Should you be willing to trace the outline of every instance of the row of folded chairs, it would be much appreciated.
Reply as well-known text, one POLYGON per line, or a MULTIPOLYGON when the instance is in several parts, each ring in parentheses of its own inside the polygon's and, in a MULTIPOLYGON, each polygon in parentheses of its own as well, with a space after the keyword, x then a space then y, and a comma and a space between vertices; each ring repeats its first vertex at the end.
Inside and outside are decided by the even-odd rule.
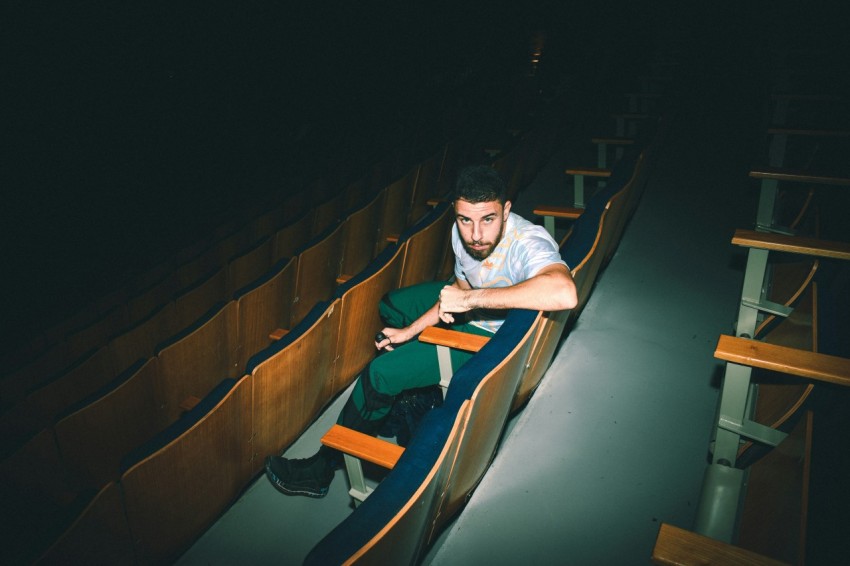
MULTIPOLYGON (((850 247, 844 226, 823 227, 820 210, 835 204, 834 192, 850 184, 850 179, 830 170, 824 147, 848 136, 840 130, 816 128, 810 124, 788 123, 789 116, 814 116, 813 106, 836 103, 835 97, 789 93, 783 80, 784 90, 771 95, 766 150, 767 166, 751 170, 749 176, 758 182, 759 197, 753 229, 737 230, 730 243, 747 250, 747 263, 734 335, 721 335, 714 356, 726 364, 708 465, 694 529, 664 524, 660 530, 653 557, 657 564, 733 563, 748 564, 804 564, 807 555, 808 499, 813 430, 823 398, 842 393, 836 390, 850 385, 850 329, 847 324, 850 247)), ((818 450, 837 450, 838 446, 823 445, 818 450)))
MULTIPOLYGON (((124 315, 102 317, 84 335, 98 347, 93 355, 82 355, 70 371, 59 371, 56 379, 45 379, 46 369, 72 351, 73 333, 61 342, 62 357, 48 355, 3 380, 6 407, 3 463, 4 492, 9 495, 4 517, 17 541, 9 555, 25 560, 40 555, 45 544, 56 541, 43 558, 155 562, 172 559, 216 518, 259 470, 263 457, 288 445, 375 354, 368 328, 379 328, 375 305, 382 294, 395 287, 446 275, 448 225, 451 221, 447 203, 430 210, 422 203, 446 191, 440 180, 450 178, 458 163, 470 159, 470 149, 449 144, 379 191, 369 192, 369 182, 354 184, 302 214, 292 214, 307 197, 299 194, 279 208, 258 216, 192 259, 117 307, 124 315), (114 334, 131 311, 141 319, 129 330, 114 334), (192 289, 174 295, 172 289, 192 279, 192 289), (222 265, 208 276, 192 277, 217 262, 222 265)), ((558 131, 552 127, 517 135, 513 147, 504 151, 526 175, 550 153, 558 131)))

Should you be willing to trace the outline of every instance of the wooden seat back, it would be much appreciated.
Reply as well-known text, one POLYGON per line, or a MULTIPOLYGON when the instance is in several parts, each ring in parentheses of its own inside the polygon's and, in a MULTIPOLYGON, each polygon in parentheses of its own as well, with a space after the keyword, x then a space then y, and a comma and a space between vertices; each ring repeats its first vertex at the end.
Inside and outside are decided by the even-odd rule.
POLYGON ((342 238, 345 232, 346 221, 333 226, 306 244, 297 254, 298 261, 290 327, 297 325, 318 302, 327 300, 331 297, 336 286, 340 271, 341 260, 343 256, 344 244, 342 238))
POLYGON ((401 236, 400 241, 406 242, 404 264, 400 287, 405 287, 435 279, 444 257, 451 242, 450 236, 453 219, 453 207, 448 203, 441 203, 417 224, 413 226, 401 236))
POLYGON ((312 210, 292 220, 284 226, 278 229, 273 236, 272 253, 271 262, 275 263, 285 258, 295 257, 299 249, 302 249, 310 240, 310 229, 312 221, 312 210))
POLYGON ((226 304, 215 306, 191 326, 158 348, 159 369, 156 390, 168 423, 176 420, 182 412, 181 403, 189 397, 203 398, 225 377, 235 377, 242 372, 237 366, 237 304, 231 301, 226 304))
POLYGON ((175 310, 175 322, 179 328, 184 328, 192 324, 212 307, 228 298, 227 287, 227 268, 217 268, 192 286, 181 290, 174 296, 175 310))
POLYGON ((379 192, 367 203, 348 215, 346 226, 346 231, 343 237, 345 244, 345 253, 342 259, 341 274, 345 276, 353 276, 366 267, 373 258, 381 227, 381 215, 383 208, 385 193, 379 192))
POLYGON ((383 210, 381 216, 381 237, 376 246, 375 254, 380 253, 389 241, 397 239, 407 226, 407 221, 412 200, 414 184, 419 166, 414 166, 403 175, 387 186, 383 210))
POLYGON ((238 380, 229 379, 224 381, 179 421, 158 435, 147 445, 125 457, 125 470, 120 481, 123 488, 127 520, 134 539, 137 559, 142 562, 166 562, 175 560, 194 540, 197 535, 212 524, 242 490, 252 475, 251 456, 251 377, 244 376, 238 380))
POLYGON ((235 291, 242 288, 263 275, 271 266, 272 239, 264 238, 249 249, 230 259, 226 265, 226 296, 232 296, 235 291))
POLYGON ((399 246, 393 245, 387 248, 364 270, 360 272, 356 278, 338 288, 334 296, 340 303, 341 314, 336 349, 332 390, 334 394, 346 387, 375 356, 374 334, 385 325, 381 320, 376 306, 385 294, 399 287, 407 242, 399 246))
POLYGON ((247 366, 253 385, 253 404, 254 420, 253 431, 254 451, 259 457, 254 463, 254 473, 262 468, 262 455, 278 453, 296 439, 333 395, 334 359, 337 343, 340 315, 340 300, 329 303, 323 302, 316 305, 308 315, 282 339, 252 357, 247 366))
POLYGON ((120 478, 120 459, 134 448, 142 444, 170 424, 165 415, 159 408, 160 404, 154 385, 158 380, 159 365, 157 357, 145 360, 141 360, 121 375, 101 393, 92 395, 92 400, 82 400, 77 406, 69 408, 68 414, 59 420, 54 427, 56 438, 62 454, 64 467, 79 485, 94 488, 99 488, 120 478))
POLYGON ((411 226, 418 222, 423 216, 429 212, 430 208, 427 204, 428 200, 437 195, 438 184, 440 173, 442 167, 445 154, 445 146, 441 148, 424 161, 420 163, 414 185, 410 210, 407 220, 407 225, 411 226))
MULTIPOLYGON (((461 436, 456 458, 446 483, 442 488, 441 498, 434 520, 434 530, 438 529, 460 509, 485 473, 491 462, 499 442, 527 362, 533 339, 542 318, 538 312, 522 337, 510 351, 503 354, 501 360, 479 383, 472 394, 466 420, 461 429, 461 436)), ((447 403, 452 404, 453 388, 459 376, 456 372, 447 395, 447 403)), ((492 341, 479 352, 487 356, 486 348, 496 342, 492 341)))
POLYGON ((282 259, 274 265, 262 276, 247 286, 234 292, 234 299, 237 304, 238 348, 236 366, 244 369, 249 358, 271 344, 269 336, 272 331, 281 328, 289 328, 295 287, 295 277, 297 269, 297 258, 282 259))

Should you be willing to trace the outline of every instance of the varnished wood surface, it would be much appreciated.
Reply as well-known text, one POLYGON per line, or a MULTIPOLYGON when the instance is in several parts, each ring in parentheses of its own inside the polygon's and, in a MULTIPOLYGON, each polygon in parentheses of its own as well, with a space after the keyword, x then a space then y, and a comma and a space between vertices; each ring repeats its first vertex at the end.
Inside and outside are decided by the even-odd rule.
POLYGON ((610 177, 612 173, 610 169, 605 169, 589 167, 584 167, 582 168, 569 168, 565 170, 565 173, 569 175, 584 175, 590 177, 606 178, 610 177))
POLYGON ((405 448, 392 443, 354 430, 335 423, 321 439, 322 444, 358 458, 370 462, 391 470, 403 453, 405 448))
POLYGON ((846 260, 850 260, 850 244, 841 242, 796 236, 790 236, 779 234, 774 234, 745 229, 737 229, 732 239, 733 244, 742 246, 792 253, 846 260))
POLYGON ((571 207, 549 206, 539 206, 533 210, 533 214, 540 216, 551 216, 555 218, 562 218, 574 220, 578 218, 584 213, 585 209, 571 207))
POLYGON ((780 566, 784 563, 752 552, 666 523, 662 523, 652 555, 653 563, 664 566, 780 566))
POLYGON ((714 354, 716 358, 735 363, 814 379, 846 386, 850 386, 850 359, 764 343, 759 341, 725 335, 721 335, 714 354))
POLYGON ((820 175, 812 174, 800 171, 795 171, 784 169, 767 167, 760 169, 754 169, 750 171, 749 176, 756 179, 763 179, 801 183, 808 183, 841 186, 850 186, 850 178, 827 175, 820 175))
POLYGON ((477 352, 489 341, 489 337, 481 336, 432 326, 425 329, 419 336, 419 341, 431 344, 440 345, 472 352, 477 352))

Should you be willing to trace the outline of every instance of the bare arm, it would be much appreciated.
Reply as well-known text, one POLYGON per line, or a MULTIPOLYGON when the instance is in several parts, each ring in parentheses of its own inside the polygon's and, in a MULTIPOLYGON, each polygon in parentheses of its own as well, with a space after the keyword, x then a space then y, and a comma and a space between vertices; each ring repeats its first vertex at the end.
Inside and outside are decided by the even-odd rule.
POLYGON ((535 276, 513 286, 496 288, 472 289, 467 284, 465 288, 455 285, 445 287, 441 292, 438 315, 443 320, 450 323, 453 319, 450 313, 462 313, 476 308, 499 309, 521 308, 533 310, 554 311, 569 309, 577 305, 577 294, 574 282, 567 268, 561 264, 552 264, 541 269, 535 276))
MULTIPOLYGON (((382 331, 387 338, 384 340, 375 343, 376 349, 392 349, 392 345, 400 344, 408 341, 414 338, 429 326, 433 326, 439 323, 440 319, 440 314, 439 310, 440 302, 439 299, 432 307, 410 325, 400 329, 386 327, 382 331)), ((453 284, 444 288, 472 289, 466 281, 456 279, 453 284)))

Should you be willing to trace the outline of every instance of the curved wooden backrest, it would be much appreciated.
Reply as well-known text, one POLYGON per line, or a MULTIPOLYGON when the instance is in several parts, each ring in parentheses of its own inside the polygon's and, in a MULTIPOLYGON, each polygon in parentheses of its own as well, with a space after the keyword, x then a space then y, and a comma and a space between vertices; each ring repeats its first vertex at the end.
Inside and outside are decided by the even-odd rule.
POLYGON ((126 306, 122 304, 115 307, 103 315, 95 322, 70 334, 65 339, 67 359, 77 360, 81 356, 93 350, 106 345, 111 337, 128 328, 130 322, 126 306))
POLYGON ((126 375, 119 376, 111 388, 58 421, 54 429, 65 467, 78 484, 92 488, 99 488, 120 478, 120 460, 129 451, 142 444, 170 424, 161 410, 154 386, 158 378, 158 359, 154 357, 140 363, 129 370, 126 375))
POLYGON ((337 284, 344 245, 342 238, 344 234, 346 221, 333 226, 306 245, 297 255, 298 259, 295 289, 290 326, 295 326, 318 302, 330 299, 337 284))
POLYGON ((120 481, 124 491, 127 519, 135 541, 138 561, 147 563, 173 561, 201 532, 212 524, 242 490, 253 473, 251 465, 251 378, 244 375, 237 383, 223 383, 213 392, 214 398, 205 400, 184 417, 185 421, 174 423, 175 430, 165 430, 160 438, 154 438, 153 445, 165 442, 161 446, 126 469, 120 481))
POLYGON ((293 442, 313 420, 321 409, 332 397, 334 365, 340 316, 340 300, 329 303, 319 303, 301 322, 279 341, 254 356, 247 365, 253 385, 254 437, 254 451, 258 458, 254 465, 255 472, 261 468, 263 456, 276 453, 293 442))
POLYGON ((450 232, 453 220, 452 206, 447 203, 441 203, 418 224, 412 227, 401 239, 406 242, 404 265, 401 280, 399 287, 403 287, 434 280, 447 248, 450 244, 450 232))
POLYGON ((407 220, 410 209, 418 166, 414 166, 405 174, 387 186, 381 222, 381 237, 377 244, 375 254, 379 253, 387 244, 387 238, 399 236, 407 226, 407 220))
POLYGON ((272 238, 273 238, 271 263, 275 263, 282 259, 295 256, 298 250, 304 247, 310 240, 310 229, 312 222, 312 211, 302 215, 276 231, 272 238))
POLYGON ((390 564, 413 564, 417 563, 427 545, 440 495, 440 490, 447 480, 459 449, 462 427, 467 421, 467 415, 470 401, 465 401, 457 413, 448 437, 442 445, 442 450, 419 487, 399 510, 373 538, 350 557, 344 564, 372 564, 379 566, 390 564))
POLYGON ((42 564, 132 564, 135 560, 132 535, 125 515, 121 489, 115 482, 109 482, 100 490, 75 521, 62 534, 37 561, 42 564))
POLYGON ((154 356, 156 346, 176 334, 179 330, 175 314, 175 306, 173 302, 168 302, 145 319, 126 331, 116 336, 110 341, 109 346, 116 372, 121 372, 141 358, 148 358, 154 356))
POLYGON ((228 297, 227 288, 227 269, 222 267, 211 273, 206 277, 189 288, 179 291, 174 299, 176 323, 180 329, 193 323, 211 308, 228 297))
POLYGON ((242 288, 263 275, 271 267, 271 258, 272 242, 271 238, 265 238, 246 251, 230 259, 227 263, 226 284, 227 296, 231 296, 235 291, 242 288))
POLYGON ((500 363, 482 379, 471 396, 469 409, 466 420, 461 430, 461 437, 456 459, 451 469, 447 482, 443 488, 440 502, 435 516, 434 529, 438 529, 460 509, 468 496, 477 485, 490 465, 501 437, 510 409, 526 365, 534 336, 542 318, 539 313, 522 338, 510 352, 506 353, 500 363))
POLYGON ((310 237, 314 237, 324 232, 330 227, 340 221, 345 210, 345 206, 347 203, 347 195, 343 192, 339 192, 324 202, 314 207, 313 212, 313 218, 310 231, 310 237))
POLYGON ((381 215, 384 204, 385 192, 379 192, 364 206, 353 212, 347 217, 346 232, 343 238, 345 242, 345 253, 342 259, 341 274, 353 276, 366 267, 373 258, 380 232, 381 224, 381 215))
POLYGON ((541 320, 534 338, 526 369, 524 372, 511 408, 512 412, 517 410, 528 400, 539 385, 553 358, 562 336, 571 311, 566 309, 561 311, 547 312, 541 313, 541 320))
POLYGON ((292 305, 295 289, 295 277, 297 269, 297 258, 283 259, 273 266, 266 274, 255 281, 249 286, 236 291, 234 298, 237 304, 238 347, 237 364, 238 368, 245 368, 249 358, 271 344, 269 334, 276 329, 289 327, 292 305))
POLYGON ((221 306, 214 307, 194 325, 160 348, 157 354, 160 369, 156 385, 157 395, 162 404, 162 408, 169 422, 176 420, 182 412, 181 403, 189 397, 204 398, 224 377, 234 377, 242 371, 237 366, 237 305, 233 300, 221 306))
POLYGON ((444 157, 445 151, 444 147, 433 154, 419 165, 412 195, 412 201, 409 214, 407 220, 407 225, 412 225, 419 221, 423 216, 429 212, 430 208, 427 204, 428 199, 436 196, 437 186, 444 157))
POLYGON ((380 318, 377 306, 382 297, 391 290, 398 288, 401 275, 406 243, 401 245, 388 247, 356 278, 338 289, 334 296, 340 300, 340 323, 336 353, 337 362, 334 369, 333 386, 334 394, 348 385, 356 376, 375 356, 374 334, 384 326, 380 318))

